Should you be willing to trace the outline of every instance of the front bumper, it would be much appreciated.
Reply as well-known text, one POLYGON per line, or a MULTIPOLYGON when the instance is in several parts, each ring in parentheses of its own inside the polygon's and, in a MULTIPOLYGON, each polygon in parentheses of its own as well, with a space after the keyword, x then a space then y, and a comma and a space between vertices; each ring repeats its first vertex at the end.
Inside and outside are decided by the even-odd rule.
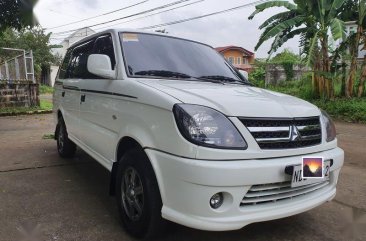
POLYGON ((295 156, 269 159, 224 161, 197 160, 180 157, 149 149, 145 150, 153 166, 158 182, 163 203, 162 216, 166 219, 193 228, 214 231, 234 230, 239 229, 251 223, 281 218, 304 212, 332 199, 336 193, 336 186, 340 170, 344 160, 344 153, 342 149, 336 148, 330 150, 311 154, 311 156, 321 156, 325 159, 333 159, 333 164, 330 169, 330 181, 328 185, 312 192, 292 198, 268 203, 249 206, 240 206, 243 198, 250 188, 254 185, 285 182, 292 178, 284 172, 286 166, 301 164, 302 156, 295 156), (224 192, 224 203, 219 209, 215 210, 210 207, 209 200, 217 192, 224 192))

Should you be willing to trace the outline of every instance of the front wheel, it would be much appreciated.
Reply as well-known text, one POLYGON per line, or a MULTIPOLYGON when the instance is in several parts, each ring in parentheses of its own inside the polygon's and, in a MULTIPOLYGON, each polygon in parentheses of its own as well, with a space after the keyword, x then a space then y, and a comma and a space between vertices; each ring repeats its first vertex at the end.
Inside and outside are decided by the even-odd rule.
POLYGON ((116 197, 119 210, 123 225, 128 233, 138 238, 142 238, 155 237, 164 232, 166 222, 161 216, 162 202, 156 178, 152 167, 146 155, 143 150, 136 149, 129 151, 122 157, 118 166, 117 174, 116 197))

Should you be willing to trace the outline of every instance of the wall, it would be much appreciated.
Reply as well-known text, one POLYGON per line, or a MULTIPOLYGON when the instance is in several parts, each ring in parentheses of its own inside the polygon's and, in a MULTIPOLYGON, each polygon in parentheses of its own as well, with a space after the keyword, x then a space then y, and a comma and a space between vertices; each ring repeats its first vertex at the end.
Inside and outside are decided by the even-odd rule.
POLYGON ((0 108, 7 107, 26 107, 39 106, 38 85, 30 82, 25 82, 11 83, 3 81, 0 81, 0 108))
MULTIPOLYGON (((228 59, 228 57, 234 57, 234 61, 233 64, 236 64, 236 61, 237 57, 243 58, 243 53, 241 51, 233 50, 228 50, 222 53, 225 58, 228 59)), ((248 60, 248 64, 250 64, 254 63, 254 56, 246 56, 248 57, 244 57, 248 60)), ((239 64, 243 64, 242 62, 239 64)))
MULTIPOLYGON (((281 82, 286 81, 287 76, 285 71, 282 65, 280 64, 267 64, 266 67, 266 71, 265 82, 266 84, 275 85, 279 84, 281 82)), ((310 70, 306 67, 301 65, 295 65, 293 66, 294 74, 293 80, 300 80, 303 75, 304 74, 310 70)))
POLYGON ((59 68, 59 66, 51 66, 50 69, 50 86, 52 86, 53 88, 56 79, 59 68))

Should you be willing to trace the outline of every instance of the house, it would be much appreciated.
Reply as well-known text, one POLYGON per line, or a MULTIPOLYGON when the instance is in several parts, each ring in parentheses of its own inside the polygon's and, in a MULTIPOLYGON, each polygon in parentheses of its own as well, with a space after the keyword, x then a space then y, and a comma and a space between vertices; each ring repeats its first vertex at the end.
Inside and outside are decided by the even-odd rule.
MULTIPOLYGON (((63 58, 64 57, 66 53, 68 48, 76 42, 82 39, 95 33, 97 33, 95 31, 88 27, 77 30, 63 40, 60 44, 60 48, 54 48, 51 50, 52 54, 57 55, 63 58)), ((48 85, 53 86, 58 72, 59 66, 52 65, 47 73, 43 73, 42 76, 41 83, 48 85)))
POLYGON ((71 45, 80 40, 97 32, 88 27, 77 30, 63 40, 59 45, 63 47, 51 49, 53 54, 59 54, 62 58, 65 55, 67 50, 71 45))
POLYGON ((253 68, 252 64, 254 63, 255 58, 255 54, 252 52, 242 47, 236 46, 227 46, 223 47, 218 47, 214 49, 225 57, 224 58, 234 66, 239 69, 244 70, 248 72, 250 72, 253 68))
MULTIPOLYGON (((348 36, 357 32, 357 26, 356 21, 348 21, 350 22, 345 22, 346 34, 348 36)), ((357 58, 359 63, 363 62, 364 57, 366 54, 366 50, 363 50, 363 45, 362 43, 359 47, 358 57, 357 58)))

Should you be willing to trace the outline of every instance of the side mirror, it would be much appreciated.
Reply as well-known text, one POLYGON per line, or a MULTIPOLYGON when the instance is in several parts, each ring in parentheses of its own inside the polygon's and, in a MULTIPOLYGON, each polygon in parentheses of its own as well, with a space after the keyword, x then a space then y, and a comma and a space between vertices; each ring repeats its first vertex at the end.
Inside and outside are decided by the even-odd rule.
POLYGON ((104 78, 111 79, 115 79, 116 77, 116 71, 112 69, 111 61, 109 57, 109 56, 101 54, 91 54, 88 58, 87 64, 87 68, 89 72, 93 74, 104 78))
POLYGON ((248 80, 248 72, 243 70, 239 70, 239 72, 244 78, 248 80))

